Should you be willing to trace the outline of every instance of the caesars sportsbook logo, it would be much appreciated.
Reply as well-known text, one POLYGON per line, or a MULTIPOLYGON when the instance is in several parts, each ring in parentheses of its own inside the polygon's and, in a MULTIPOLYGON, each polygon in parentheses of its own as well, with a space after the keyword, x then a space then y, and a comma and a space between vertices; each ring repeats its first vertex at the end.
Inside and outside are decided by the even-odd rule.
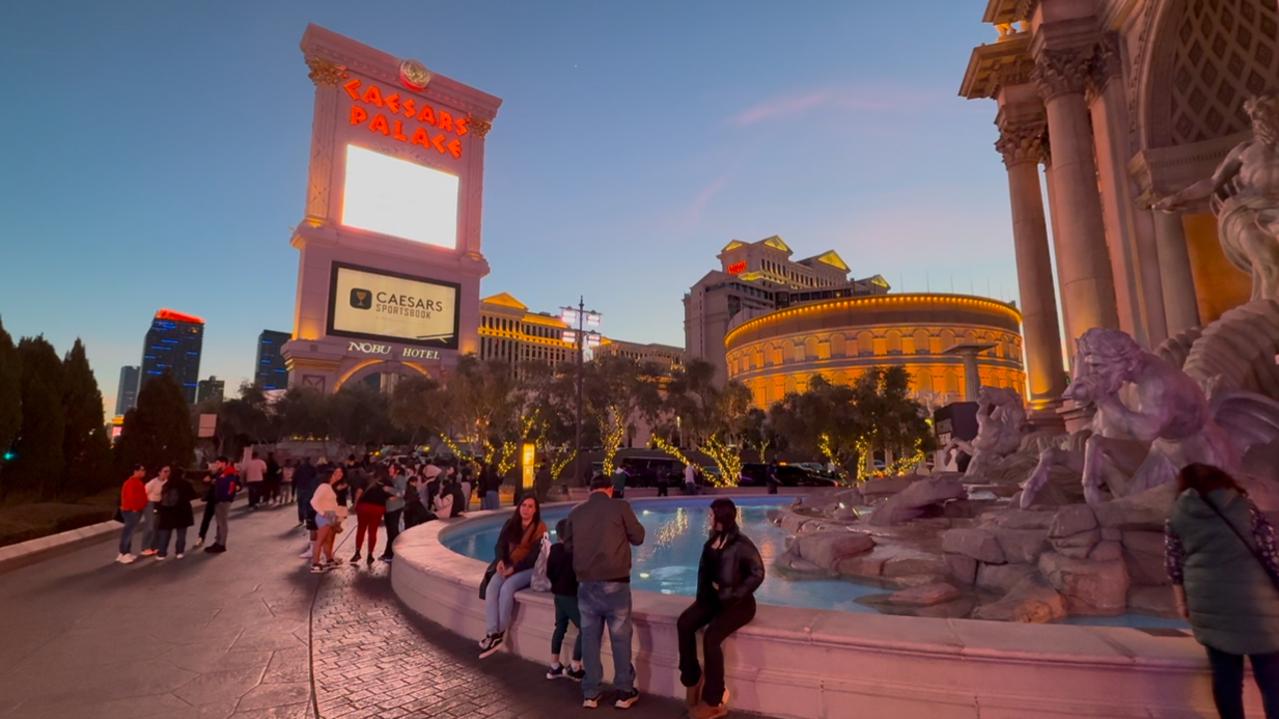
POLYGON ((361 288, 353 288, 350 292, 350 307, 357 309, 366 310, 371 309, 373 293, 369 290, 361 288))
POLYGON ((349 300, 351 308, 362 310, 369 310, 388 315, 415 318, 430 319, 433 312, 443 312, 446 304, 440 300, 423 298, 408 294, 400 294, 383 291, 374 292, 363 288, 351 288, 349 300))

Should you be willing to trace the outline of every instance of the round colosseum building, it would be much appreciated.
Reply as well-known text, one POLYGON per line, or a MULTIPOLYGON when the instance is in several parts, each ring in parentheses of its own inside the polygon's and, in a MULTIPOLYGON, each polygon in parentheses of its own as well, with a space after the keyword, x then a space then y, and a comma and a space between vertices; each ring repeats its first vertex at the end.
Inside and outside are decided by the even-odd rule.
POLYGON ((912 293, 832 299, 776 310, 740 322, 725 335, 728 376, 750 388, 755 405, 765 409, 791 392, 804 391, 810 378, 817 374, 834 383, 851 383, 869 367, 903 366, 910 372, 913 392, 921 402, 934 407, 966 399, 977 389, 967 387, 975 371, 979 385, 1014 388, 1024 396, 1025 376, 1022 360, 1021 315, 1013 305, 987 298, 952 294, 912 293), (966 354, 970 363, 966 374, 966 354))

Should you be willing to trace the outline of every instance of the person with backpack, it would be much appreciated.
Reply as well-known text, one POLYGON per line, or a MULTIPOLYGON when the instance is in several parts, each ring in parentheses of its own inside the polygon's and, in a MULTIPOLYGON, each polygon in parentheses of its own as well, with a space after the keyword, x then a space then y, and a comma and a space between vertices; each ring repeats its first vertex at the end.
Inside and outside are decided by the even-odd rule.
POLYGON ((1166 569, 1173 586, 1174 601, 1180 615, 1188 619, 1196 639, 1206 649, 1212 673, 1213 698, 1221 719, 1244 719, 1243 688, 1245 656, 1250 660, 1267 719, 1279 719, 1279 558, 1274 529, 1231 476, 1217 467, 1195 463, 1182 468, 1177 479, 1179 493, 1165 528, 1166 569))
POLYGON ((165 467, 161 473, 166 479, 162 488, 157 508, 157 521, 158 531, 155 560, 162 560, 166 558, 171 536, 177 533, 174 548, 176 560, 184 558, 187 530, 195 523, 191 502, 198 497, 196 492, 184 478, 170 476, 170 467, 165 467))
POLYGON ((240 479, 235 467, 225 456, 219 456, 210 466, 211 475, 214 477, 212 491, 215 503, 214 514, 216 528, 215 543, 205 549, 205 552, 215 554, 225 552, 229 529, 229 510, 240 487, 240 479))
POLYGON ((585 676, 582 659, 581 617, 577 599, 578 583, 573 567, 572 548, 564 541, 567 519, 560 519, 556 526, 557 542, 550 547, 545 564, 546 577, 549 581, 555 608, 555 626, 551 640, 551 665, 546 675, 547 679, 567 678, 580 682, 585 676), (566 668, 561 664, 562 644, 570 623, 577 629, 578 633, 574 643, 570 668, 566 668))
POLYGON ((548 530, 541 520, 540 505, 532 494, 524 497, 500 532, 495 550, 496 560, 494 571, 485 588, 486 636, 480 640, 481 660, 500 650, 506 631, 510 626, 514 609, 514 593, 530 585, 542 538, 548 530))

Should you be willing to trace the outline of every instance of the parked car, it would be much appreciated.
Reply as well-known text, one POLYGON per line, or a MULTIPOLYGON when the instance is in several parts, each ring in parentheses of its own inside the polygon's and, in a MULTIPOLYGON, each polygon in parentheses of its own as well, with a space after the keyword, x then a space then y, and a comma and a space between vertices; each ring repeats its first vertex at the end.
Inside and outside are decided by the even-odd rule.
MULTIPOLYGON (((819 487, 829 487, 837 485, 835 479, 815 473, 799 465, 791 464, 777 465, 777 477, 780 485, 790 487, 806 486, 819 487)), ((761 463, 748 463, 743 465, 742 474, 738 484, 743 487, 767 487, 768 469, 769 465, 761 463)))

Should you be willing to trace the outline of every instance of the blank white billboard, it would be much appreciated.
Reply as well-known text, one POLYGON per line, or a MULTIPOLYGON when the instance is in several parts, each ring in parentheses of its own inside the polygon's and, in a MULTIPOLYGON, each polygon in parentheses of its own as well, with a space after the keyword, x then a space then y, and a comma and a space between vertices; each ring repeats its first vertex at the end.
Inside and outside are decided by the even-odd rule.
POLYGON ((402 238, 449 249, 456 249, 459 181, 457 176, 412 162, 354 145, 347 145, 342 223, 347 226, 402 238))

